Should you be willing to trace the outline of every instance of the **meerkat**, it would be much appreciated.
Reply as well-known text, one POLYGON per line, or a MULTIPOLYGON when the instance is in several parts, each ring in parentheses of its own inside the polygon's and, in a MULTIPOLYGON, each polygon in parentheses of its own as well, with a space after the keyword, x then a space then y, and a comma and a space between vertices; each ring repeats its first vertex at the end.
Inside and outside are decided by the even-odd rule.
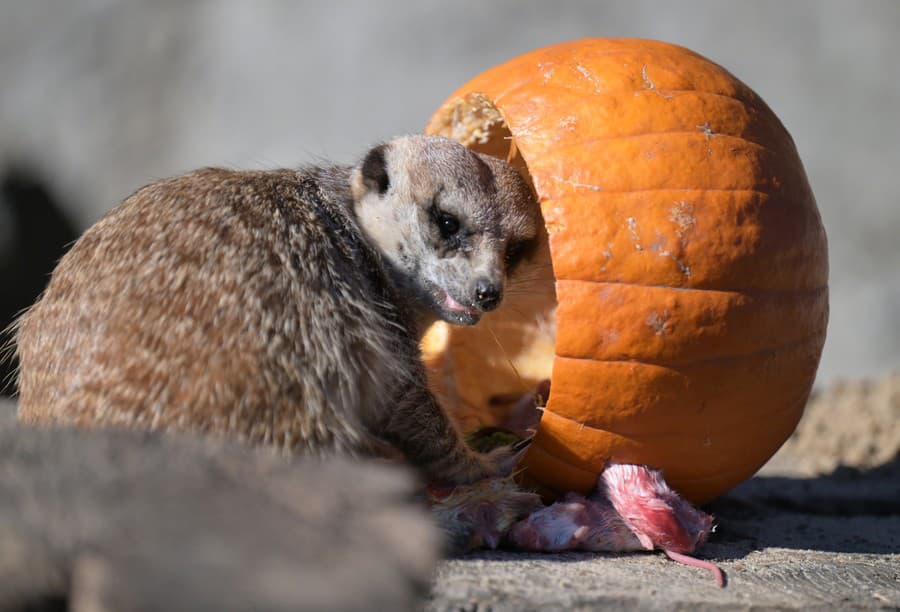
POLYGON ((154 183, 137 191, 87 231, 61 260, 41 298, 17 323, 19 418, 26 423, 197 430, 314 454, 339 453, 360 456, 381 453, 385 447, 399 451, 432 482, 468 483, 503 472, 508 452, 483 455, 470 450, 427 387, 418 346, 425 327, 438 320, 469 326, 501 303, 506 280, 538 245, 541 216, 532 192, 518 172, 501 160, 472 152, 451 139, 408 135, 373 147, 356 166, 307 167, 299 170, 239 171, 209 168, 154 183))

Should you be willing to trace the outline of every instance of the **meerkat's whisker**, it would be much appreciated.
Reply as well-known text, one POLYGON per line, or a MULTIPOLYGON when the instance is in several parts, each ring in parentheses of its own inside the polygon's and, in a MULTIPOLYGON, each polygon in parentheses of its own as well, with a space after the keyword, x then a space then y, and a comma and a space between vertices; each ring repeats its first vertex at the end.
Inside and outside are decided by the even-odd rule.
POLYGON ((524 381, 518 370, 497 336, 491 327, 486 323, 486 328, 493 339, 503 354, 504 358, 520 383, 524 381))

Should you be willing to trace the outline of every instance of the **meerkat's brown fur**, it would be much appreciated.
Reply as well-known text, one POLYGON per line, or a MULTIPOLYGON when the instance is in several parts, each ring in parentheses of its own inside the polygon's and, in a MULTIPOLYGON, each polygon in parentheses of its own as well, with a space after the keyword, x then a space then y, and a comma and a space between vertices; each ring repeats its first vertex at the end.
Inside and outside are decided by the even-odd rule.
POLYGON ((316 453, 368 454, 388 444, 399 450, 430 479, 461 484, 499 473, 498 460, 470 452, 427 388, 417 346, 425 326, 438 318, 469 325, 496 304, 511 263, 526 254, 538 235, 539 212, 523 179, 503 162, 482 157, 447 139, 417 136, 398 139, 373 149, 358 166, 266 171, 205 169, 155 183, 136 192, 83 235, 59 264, 42 298, 19 320, 17 350, 20 361, 19 418, 28 423, 195 430, 225 434, 251 442, 316 453), (448 214, 459 228, 447 237, 448 214))

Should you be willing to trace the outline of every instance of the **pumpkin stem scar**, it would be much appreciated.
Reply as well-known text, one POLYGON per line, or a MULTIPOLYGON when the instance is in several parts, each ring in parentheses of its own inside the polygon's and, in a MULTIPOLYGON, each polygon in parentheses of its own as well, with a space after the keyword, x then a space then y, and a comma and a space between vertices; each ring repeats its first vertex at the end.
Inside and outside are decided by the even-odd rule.
POLYGON ((656 87, 652 80, 648 77, 647 70, 647 66, 646 64, 642 66, 641 76, 645 86, 646 90, 652 91, 657 94, 666 99, 670 99, 674 96, 665 94, 656 88, 656 87))
POLYGON ((664 549, 665 554, 672 560, 682 564, 707 570, 712 573, 717 585, 721 588, 726 587, 726 578, 724 572, 716 565, 709 561, 695 558, 687 555, 664 549))

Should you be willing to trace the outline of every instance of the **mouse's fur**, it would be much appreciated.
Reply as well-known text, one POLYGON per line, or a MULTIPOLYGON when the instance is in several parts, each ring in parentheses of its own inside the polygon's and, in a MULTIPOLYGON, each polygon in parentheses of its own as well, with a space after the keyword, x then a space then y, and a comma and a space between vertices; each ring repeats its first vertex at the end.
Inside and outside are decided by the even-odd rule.
POLYGON ((540 213, 524 180, 505 163, 476 154, 447 139, 411 135, 373 148, 358 166, 244 172, 210 168, 155 183, 136 192, 84 234, 58 266, 43 297, 20 320, 18 332, 20 418, 26 422, 201 430, 296 450, 361 454, 392 445, 433 480, 462 484, 502 472, 494 462, 469 450, 426 386, 417 346, 426 325, 438 319, 469 325, 498 304, 509 269, 533 249, 539 235, 540 213))

